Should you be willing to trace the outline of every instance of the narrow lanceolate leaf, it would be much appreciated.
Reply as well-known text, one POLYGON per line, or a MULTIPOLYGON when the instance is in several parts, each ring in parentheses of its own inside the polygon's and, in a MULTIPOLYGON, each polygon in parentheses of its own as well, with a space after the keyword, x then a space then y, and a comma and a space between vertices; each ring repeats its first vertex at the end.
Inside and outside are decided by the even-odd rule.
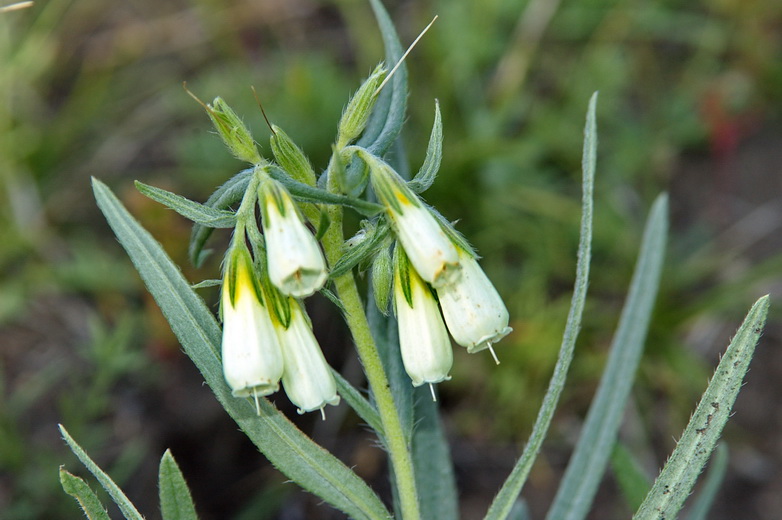
MULTIPOLYGON (((383 156, 396 139, 400 131, 405 117, 407 98, 407 71, 406 66, 403 62, 382 90, 358 145, 369 149, 374 155, 383 156)), ((386 54, 386 64, 389 70, 394 67, 404 53, 393 24, 388 14, 380 0, 370 0, 371 4, 383 38, 386 54)))
POLYGON ((161 459, 159 469, 159 493, 161 513, 163 520, 194 520, 198 519, 190 491, 182 473, 168 449, 161 459))
POLYGON ((443 138, 441 114, 438 101, 436 101, 435 109, 435 118, 424 162, 422 166, 415 176, 407 185, 416 193, 421 193, 427 190, 431 186, 435 179, 441 163, 442 155, 442 142, 443 138))
POLYGON ((255 405, 247 400, 234 398, 224 379, 219 356, 221 337, 221 330, 215 318, 203 301, 190 287, 187 281, 159 244, 127 211, 113 193, 99 181, 93 178, 93 187, 98 205, 160 307, 185 351, 199 369, 220 403, 259 449, 281 472, 304 488, 354 518, 388 518, 388 512, 376 494, 351 470, 304 434, 266 399, 258 400, 260 413, 256 414, 255 405))
POLYGON ((89 471, 94 475, 101 485, 108 493, 117 505, 127 520, 143 520, 143 517, 122 491, 104 471, 100 469, 97 465, 73 439, 61 424, 59 428, 64 439, 74 453, 89 471))
POLYGON ((750 361, 765 324, 769 305, 769 296, 764 296, 755 303, 728 347, 680 440, 635 516, 635 520, 655 520, 661 518, 675 518, 690 494, 697 478, 708 460, 730 415, 748 369, 750 361))
POLYGON ((709 465, 708 471, 699 492, 695 498, 688 515, 687 520, 707 520, 709 511, 716 497, 724 479, 728 465, 728 449, 724 443, 716 447, 713 457, 709 465))
POLYGON ((625 502, 629 507, 630 510, 636 510, 640 505, 651 488, 652 480, 646 473, 639 462, 630 450, 621 442, 616 442, 613 451, 611 458, 611 468, 615 479, 622 493, 625 502))
POLYGON ((572 299, 557 362, 529 440, 522 454, 491 505, 485 518, 497 520, 511 518, 519 496, 547 433, 566 379, 567 373, 572 360, 576 341, 580 328, 587 292, 591 253, 593 209, 593 194, 596 160, 597 132, 595 116, 597 93, 590 100, 586 121, 582 163, 583 176, 582 183, 582 211, 579 248, 577 256, 576 277, 572 299))
POLYGON ((61 485, 64 491, 76 499, 86 516, 90 520, 110 520, 109 515, 95 494, 89 487, 84 480, 68 472, 62 466, 59 471, 61 485))
POLYGON ((414 393, 415 401, 414 405, 415 421, 412 443, 412 449, 421 515, 424 519, 453 520, 459 519, 458 500, 454 471, 447 438, 444 433, 437 403, 433 401, 428 386, 423 386, 416 389, 414 393))
POLYGON ((658 289, 664 255, 667 232, 667 196, 661 195, 654 203, 645 229, 640 252, 629 291, 612 344, 607 364, 574 452, 552 506, 547 515, 547 520, 581 520, 586 517, 608 462, 618 431, 643 348, 658 289))
MULTIPOLYGON (((239 202, 242 198, 246 190, 250 180, 254 172, 254 168, 249 168, 239 172, 218 188, 207 200, 205 205, 211 208, 218 209, 225 209, 239 202)), ((214 228, 203 226, 197 223, 192 227, 189 249, 189 257, 191 262, 197 267, 201 265, 209 252, 203 249, 206 242, 211 235, 214 228)))
POLYGON ((207 227, 216 228, 230 228, 235 226, 236 221, 235 214, 230 211, 216 209, 190 200, 174 193, 155 187, 145 184, 139 181, 135 181, 136 188, 144 195, 162 204, 175 211, 187 219, 207 227))
POLYGON ((353 409, 364 422, 374 430, 382 441, 384 434, 382 422, 375 406, 358 390, 354 387, 337 371, 333 370, 332 372, 336 382, 339 394, 353 409))

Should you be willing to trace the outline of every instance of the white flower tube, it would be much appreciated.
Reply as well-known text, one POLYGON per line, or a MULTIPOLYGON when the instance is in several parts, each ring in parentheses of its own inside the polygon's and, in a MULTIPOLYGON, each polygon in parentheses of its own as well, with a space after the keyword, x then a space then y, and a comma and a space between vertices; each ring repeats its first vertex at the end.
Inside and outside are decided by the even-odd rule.
POLYGON ((320 409, 325 419, 324 408, 327 404, 336 405, 341 401, 336 390, 336 384, 330 368, 325 359, 299 302, 291 300, 291 319, 287 330, 280 323, 275 323, 277 333, 281 344, 284 361, 284 371, 282 377, 283 387, 291 402, 297 406, 300 414, 320 409))
POLYGON ((296 297, 305 297, 311 295, 323 287, 328 275, 324 257, 315 238, 303 222, 289 193, 279 182, 268 178, 262 184, 259 190, 259 196, 262 213, 262 223, 267 251, 267 265, 270 280, 283 294, 296 297))
POLYGON ((237 248, 228 260, 222 288, 222 315, 223 319, 222 360, 225 379, 236 397, 258 397, 268 395, 279 389, 279 382, 283 374, 283 357, 268 308, 264 306, 260 288, 254 280, 249 254, 246 250, 237 248))
POLYGON ((364 153, 362 157, 370 164, 372 185, 378 198, 385 207, 392 226, 410 261, 423 280, 437 288, 453 283, 459 278, 459 262, 457 250, 436 219, 420 200, 397 174, 387 165, 375 157, 364 153))
POLYGON ((405 369, 415 387, 427 383, 437 383, 450 379, 449 372, 453 363, 453 355, 451 343, 437 303, 429 288, 404 257, 404 253, 398 250, 395 255, 396 259, 396 271, 394 281, 394 304, 398 324, 401 355, 405 369))
POLYGON ((459 257, 463 275, 457 283, 437 289, 438 297, 448 329, 456 342, 467 348, 470 354, 490 347, 511 332, 508 312, 499 294, 478 263, 469 253, 459 250, 459 257))

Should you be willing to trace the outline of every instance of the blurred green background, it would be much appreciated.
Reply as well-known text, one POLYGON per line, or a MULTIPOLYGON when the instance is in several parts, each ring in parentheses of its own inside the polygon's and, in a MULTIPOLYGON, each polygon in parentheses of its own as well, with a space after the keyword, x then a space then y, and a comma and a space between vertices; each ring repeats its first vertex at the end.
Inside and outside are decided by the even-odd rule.
MULTIPOLYGON (((780 324, 776 307, 782 288, 782 5, 775 0, 484 0, 385 1, 405 45, 437 14, 440 18, 409 58, 411 94, 404 143, 414 169, 422 161, 437 97, 443 112, 445 139, 441 175, 426 197, 477 246, 485 268, 508 302, 514 333, 497 346, 502 364, 458 350, 452 380, 440 386, 446 428, 452 441, 464 518, 480 517, 527 438, 556 357, 572 289, 578 233, 582 128, 589 95, 599 89, 599 151, 592 275, 584 325, 569 382, 547 444, 524 493, 537 519, 549 504, 597 383, 630 278, 647 209, 659 191, 671 193, 672 230, 663 285, 621 439, 653 477, 682 430, 719 356, 750 304, 761 294, 772 293, 772 315, 725 438, 731 449, 729 473, 711 518, 777 518, 782 508, 782 435, 780 324)), ((108 183, 195 282, 218 274, 219 254, 198 271, 186 261, 188 222, 134 192, 134 178, 201 200, 242 166, 226 153, 203 112, 182 89, 181 82, 206 101, 220 94, 242 115, 263 146, 269 137, 249 87, 254 85, 269 116, 303 147, 318 168, 325 167, 343 103, 384 53, 368 3, 358 0, 149 1, 43 0, 28 9, 0 13, 0 509, 3 519, 82 518, 77 506, 58 486, 57 467, 86 474, 58 437, 56 423, 62 423, 152 519, 157 517, 156 464, 169 447, 191 483, 201 518, 341 518, 289 484, 264 461, 221 410, 184 354, 94 205, 88 179, 93 175, 108 183)), ((301 426, 388 495, 383 456, 344 404, 325 422, 295 417, 301 426)), ((327 358, 362 386, 349 341, 332 305, 315 298, 309 306, 327 358)), ((609 472, 591 518, 626 518, 631 513, 609 472)), ((227 237, 218 232, 212 242, 218 252, 227 237)), ((276 403, 296 416, 284 396, 276 403)), ((202 295, 213 304, 216 292, 205 290, 202 295)))

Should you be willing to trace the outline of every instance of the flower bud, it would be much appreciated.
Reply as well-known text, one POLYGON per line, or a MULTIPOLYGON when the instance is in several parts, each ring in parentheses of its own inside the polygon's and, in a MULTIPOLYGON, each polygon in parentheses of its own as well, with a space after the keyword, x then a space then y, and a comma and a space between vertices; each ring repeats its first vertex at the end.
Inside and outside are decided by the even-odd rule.
POLYGON ((459 250, 459 262, 462 267, 461 277, 456 283, 438 288, 437 293, 448 329, 456 342, 467 348, 470 354, 487 348, 507 335, 512 329, 508 327, 509 319, 508 311, 497 291, 477 262, 469 253, 459 250))
POLYGON ((436 219, 393 169, 376 157, 360 152, 361 156, 370 166, 370 178, 377 197, 386 208, 390 222, 410 261, 422 279, 436 288, 457 282, 460 276, 459 258, 457 250, 436 219))
POLYGON ((290 195, 283 185, 272 179, 265 179, 259 189, 259 198, 262 214, 262 223, 266 245, 268 273, 271 281, 283 294, 298 297, 307 297, 322 288, 327 278, 327 270, 324 257, 315 238, 303 222, 290 195))
POLYGON ((453 364, 453 354, 450 340, 437 303, 429 288, 409 263, 403 251, 397 247, 395 257, 394 302, 399 331, 399 339, 402 359, 406 371, 410 377, 414 386, 419 386, 425 383, 436 383, 450 379, 448 374, 453 364))
POLYGON ((216 97, 212 105, 206 105, 207 112, 220 136, 233 155, 237 158, 252 164, 258 164, 262 160, 255 143, 249 130, 243 122, 233 110, 226 104, 222 98, 216 97))
POLYGON ((316 177, 312 167, 309 161, 302 151, 283 130, 275 125, 272 125, 273 134, 270 139, 270 145, 275 158, 278 164, 294 179, 298 181, 311 186, 315 186, 316 182, 316 177))
POLYGON ((281 346, 284 360, 284 371, 282 377, 283 386, 290 401, 298 407, 299 414, 320 409, 325 418, 323 410, 327 404, 336 405, 341 401, 336 390, 336 384, 330 368, 325 359, 314 335, 311 326, 299 302, 291 300, 291 321, 287 328, 277 324, 276 329, 281 346))
POLYGON ((338 129, 337 148, 340 149, 356 139, 364 130, 379 93, 377 91, 387 72, 383 64, 379 64, 354 95, 349 102, 343 113, 338 129))
POLYGON ((393 276, 393 266, 389 247, 381 247, 376 254, 371 266, 371 281, 375 304, 382 314, 387 316, 389 312, 389 305, 393 276))
POLYGON ((265 305, 260 287, 256 281, 249 253, 243 246, 233 248, 227 261, 222 288, 222 317, 223 321, 222 360, 225 379, 236 397, 258 397, 270 394, 278 390, 280 378, 283 374, 283 359, 282 354, 269 310, 265 305))

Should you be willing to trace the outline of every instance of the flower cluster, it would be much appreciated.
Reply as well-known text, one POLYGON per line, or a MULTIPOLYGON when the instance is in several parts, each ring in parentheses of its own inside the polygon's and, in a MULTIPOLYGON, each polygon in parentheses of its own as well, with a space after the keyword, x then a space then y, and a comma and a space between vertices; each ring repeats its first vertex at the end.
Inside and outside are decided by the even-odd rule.
POLYGON ((362 158, 369 164, 371 183, 378 198, 386 208, 386 213, 398 240, 394 257, 394 307, 398 321, 401 352, 405 368, 415 386, 437 383, 448 379, 453 359, 446 327, 457 344, 466 347, 471 354, 488 348, 498 363, 492 345, 510 333, 508 312, 499 294, 482 269, 468 246, 447 222, 441 222, 387 163, 363 153, 362 158))
MULTIPOLYGON (((231 248, 226 256, 222 289, 223 342, 222 349, 224 375, 235 396, 256 398, 277 392, 281 380, 287 396, 299 409, 299 413, 324 409, 326 404, 336 405, 339 401, 334 378, 315 338, 308 318, 298 298, 309 296, 323 287, 327 277, 326 263, 317 242, 302 220, 288 191, 278 182, 268 177, 261 168, 255 170, 259 186, 257 194, 261 209, 263 236, 265 247, 265 268, 257 268, 247 248, 244 224, 238 225, 231 248)), ((248 200, 254 201, 249 207, 254 209, 255 193, 251 193, 248 200)), ((257 243, 255 252, 262 251, 257 243)))

